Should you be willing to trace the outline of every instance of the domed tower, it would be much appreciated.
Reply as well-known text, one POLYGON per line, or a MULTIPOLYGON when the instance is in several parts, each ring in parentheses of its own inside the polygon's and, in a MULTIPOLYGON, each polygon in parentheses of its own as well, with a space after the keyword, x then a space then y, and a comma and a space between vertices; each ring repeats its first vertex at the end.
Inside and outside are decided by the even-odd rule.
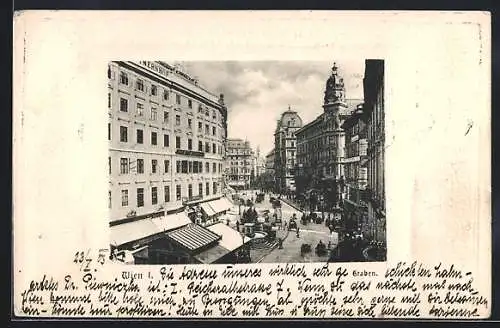
POLYGON ((340 129, 340 124, 341 116, 347 107, 345 100, 345 88, 343 78, 339 74, 337 65, 334 63, 331 69, 331 74, 326 83, 324 95, 324 103, 323 107, 325 112, 329 117, 334 119, 337 124, 336 129, 340 129))
POLYGON ((336 63, 334 63, 329 77, 327 80, 324 95, 324 110, 323 121, 326 138, 329 157, 325 169, 326 176, 328 176, 329 184, 328 190, 331 190, 331 196, 329 197, 336 206, 340 208, 343 197, 343 177, 344 173, 343 166, 345 139, 345 133, 341 127, 348 114, 348 108, 345 97, 345 88, 343 79, 340 75, 336 63))

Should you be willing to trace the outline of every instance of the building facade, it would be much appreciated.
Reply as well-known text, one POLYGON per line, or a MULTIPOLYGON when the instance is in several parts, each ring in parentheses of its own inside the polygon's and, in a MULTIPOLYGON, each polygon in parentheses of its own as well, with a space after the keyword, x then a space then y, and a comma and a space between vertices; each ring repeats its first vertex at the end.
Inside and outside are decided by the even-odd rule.
POLYGON ((275 155, 274 148, 266 155, 265 160, 265 170, 266 174, 268 174, 272 176, 274 176, 274 171, 275 155))
POLYGON ((384 64, 383 60, 366 60, 365 65, 364 89, 365 105, 365 110, 367 117, 368 150, 367 153, 368 161, 367 165, 368 171, 368 187, 367 187, 369 199, 368 206, 368 220, 369 224, 370 238, 378 243, 382 248, 386 248, 386 219, 385 180, 384 166, 385 156, 385 132, 384 91, 384 64))
POLYGON ((256 166, 255 173, 256 171, 256 177, 258 177, 264 174, 266 170, 266 160, 264 156, 263 157, 260 151, 260 146, 259 148, 258 146, 255 154, 256 166))
POLYGON ((345 185, 345 198, 343 204, 343 213, 346 229, 350 231, 354 231, 364 236, 369 235, 369 231, 367 205, 366 190, 368 181, 367 170, 367 165, 368 161, 367 154, 367 118, 363 110, 363 105, 359 105, 356 111, 343 123, 342 127, 345 132, 345 157, 344 161, 345 185))
POLYGON ((236 138, 227 140, 227 146, 226 165, 228 169, 228 175, 227 180, 230 187, 237 190, 248 189, 252 182, 252 176, 255 176, 255 155, 248 141, 236 138))
POLYGON ((110 224, 112 237, 112 246, 116 249, 136 248, 141 245, 150 250, 153 241, 167 232, 191 224, 207 224, 207 220, 228 209, 231 205, 222 200, 222 170, 227 132, 227 109, 224 103, 223 95, 217 96, 207 91, 194 79, 180 69, 161 61, 113 61, 108 64, 108 131, 109 153, 108 159, 110 224))
POLYGON ((261 177, 262 185, 263 189, 266 191, 274 191, 275 189, 275 178, 274 163, 275 161, 274 150, 273 148, 270 152, 265 155, 265 164, 264 172, 261 177))
POLYGON ((356 100, 346 100, 344 83, 335 62, 326 83, 323 102, 323 113, 296 132, 298 149, 297 154, 297 195, 313 210, 321 209, 326 211, 341 212, 342 201, 345 195, 343 162, 345 157, 344 153, 345 145, 345 133, 341 126, 353 111, 353 104, 356 100))
POLYGON ((297 148, 295 132, 302 127, 302 120, 296 111, 292 111, 289 106, 289 109, 283 113, 278 121, 274 135, 275 142, 274 143, 274 170, 276 186, 276 191, 284 194, 295 192, 296 188, 295 179, 295 175, 297 148))

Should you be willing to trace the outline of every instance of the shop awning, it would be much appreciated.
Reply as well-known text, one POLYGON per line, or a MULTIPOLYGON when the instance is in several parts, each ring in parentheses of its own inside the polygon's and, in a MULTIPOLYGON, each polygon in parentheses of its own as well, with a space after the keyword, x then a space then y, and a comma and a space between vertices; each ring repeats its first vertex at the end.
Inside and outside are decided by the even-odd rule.
POLYGON ((230 253, 231 251, 219 245, 217 245, 213 247, 198 254, 193 257, 204 264, 208 264, 212 263, 216 261, 222 257, 230 253))
POLYGON ((208 229, 216 234, 221 236, 221 240, 219 241, 219 245, 229 250, 229 251, 233 251, 240 247, 245 243, 246 243, 252 239, 246 236, 242 237, 242 236, 239 232, 227 225, 223 223, 219 223, 206 227, 208 229))
POLYGON ((220 205, 218 201, 219 200, 208 201, 209 206, 213 209, 213 211, 217 214, 223 211, 224 210, 220 209, 220 205))
POLYGON ((230 210, 232 207, 232 203, 231 203, 224 197, 222 197, 222 198, 208 202, 209 206, 213 209, 215 213, 219 213, 230 210))
POLYGON ((152 219, 153 223, 157 225, 159 229, 163 232, 165 232, 185 226, 192 223, 189 217, 183 212, 173 214, 164 216, 163 216, 152 219))
POLYGON ((233 207, 233 203, 225 197, 223 197, 220 199, 221 207, 225 210, 229 210, 233 207))
POLYGON ((121 224, 110 227, 111 232, 111 245, 116 246, 142 239, 163 232, 152 220, 153 219, 143 219, 136 221, 121 224))
POLYGON ((227 209, 224 208, 223 204, 221 204, 220 199, 209 202, 211 203, 210 204, 210 206, 213 208, 216 213, 220 213, 227 210, 227 209))
POLYGON ((166 236, 175 242, 186 248, 191 251, 204 247, 216 242, 222 238, 220 236, 205 228, 199 225, 195 224, 191 224, 167 233, 166 232, 166 236))
POLYGON ((206 203, 201 203, 200 206, 205 213, 209 216, 213 216, 213 215, 217 214, 214 210, 210 205, 209 202, 204 202, 206 203))

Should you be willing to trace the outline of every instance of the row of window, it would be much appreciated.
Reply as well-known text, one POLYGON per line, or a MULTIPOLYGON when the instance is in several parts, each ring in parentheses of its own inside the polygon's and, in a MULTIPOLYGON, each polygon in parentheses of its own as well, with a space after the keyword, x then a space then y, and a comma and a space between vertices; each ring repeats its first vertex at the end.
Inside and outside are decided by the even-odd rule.
MULTIPOLYGON (((198 105, 198 113, 204 113, 206 117, 212 116, 212 119, 217 120, 219 116, 216 110, 211 111, 200 103, 198 105)), ((176 93, 175 96, 175 102, 177 105, 181 105, 185 102, 182 100, 186 99, 188 108, 192 109, 194 106, 193 100, 176 93)), ((147 92, 147 87, 146 87, 143 79, 137 78, 135 82, 135 90, 142 92, 147 92)), ((130 86, 129 75, 125 72, 121 71, 119 75, 119 83, 123 85, 130 86)), ((157 86, 151 83, 150 95, 154 96, 158 96, 159 91, 157 86)), ((163 89, 163 100, 167 101, 170 100, 170 91, 166 89, 163 89)), ((108 67, 108 78, 111 79, 113 75, 110 67, 108 67)))
MULTIPOLYGON (((217 154, 222 154, 222 146, 218 145, 217 146, 215 142, 210 145, 210 143, 206 141, 204 145, 202 141, 198 141, 198 151, 201 152, 217 154)), ((120 142, 128 143, 129 138, 128 127, 124 126, 120 126, 120 142)), ((144 144, 144 134, 142 129, 136 129, 136 144, 144 144)), ((158 133, 153 131, 150 139, 151 145, 158 145, 158 133)), ((163 134, 163 147, 170 147, 170 138, 169 134, 163 134)), ((182 144, 182 139, 180 136, 176 136, 176 149, 183 149, 182 144)), ((191 138, 187 138, 187 150, 193 150, 193 141, 191 138)), ((111 123, 108 123, 108 140, 111 140, 111 123)))
POLYGON ((246 181, 250 180, 250 176, 233 175, 230 175, 229 178, 230 181, 235 181, 242 180, 246 181))
POLYGON ((241 149, 235 149, 228 147, 228 153, 233 154, 247 155, 251 155, 252 151, 247 149, 243 150, 241 149))
MULTIPOLYGON (((217 126, 210 126, 209 124, 205 124, 204 134, 208 135, 217 136, 217 126)), ((125 98, 120 98, 120 102, 119 109, 122 112, 128 112, 129 108, 128 104, 128 100, 125 98)), ((144 104, 138 102, 136 105, 136 115, 141 117, 144 116, 144 104)), ((150 114, 150 120, 154 121, 158 120, 158 109, 155 107, 151 107, 150 114)), ((163 123, 168 124, 170 119, 169 112, 165 110, 163 113, 163 123)), ((175 121, 175 125, 180 127, 181 123, 181 116, 176 114, 175 121)), ((189 118, 186 121, 188 128, 193 129, 193 119, 189 118)), ((203 123, 198 121, 198 132, 203 134, 203 123)), ((111 94, 108 93, 108 107, 111 108, 111 94)))
MULTIPOLYGON (((176 173, 204 173, 203 170, 203 162, 199 161, 178 160, 177 162, 176 160, 176 173)), ((217 173, 217 169, 220 174, 222 170, 222 164, 216 165, 218 164, 214 162, 213 164, 212 162, 212 173, 217 173)), ((209 162, 205 162, 205 173, 210 173, 210 164, 209 162)))
POLYGON ((248 174, 252 171, 250 169, 246 169, 240 168, 241 169, 235 168, 231 168, 230 171, 231 174, 236 174, 240 173, 245 174, 245 173, 248 174))
MULTIPOLYGON (((210 173, 210 162, 205 162, 205 171, 203 172, 203 162, 199 161, 194 161, 180 160, 176 162, 176 173, 206 173, 210 173)), ((144 174, 145 170, 144 159, 138 159, 132 162, 130 158, 120 158, 120 175, 128 174, 132 171, 138 174, 144 174)), ((151 159, 151 173, 154 174, 159 173, 159 164, 157 159, 151 159)), ((212 163, 212 173, 217 173, 221 173, 222 169, 222 164, 212 163)), ((170 160, 163 160, 163 173, 170 173, 170 160)), ((108 164, 109 174, 112 174, 112 161, 111 157, 108 157, 108 164)))
MULTIPOLYGON (((136 188, 136 207, 145 207, 145 188, 136 188)), ((121 189, 121 206, 126 207, 130 205, 129 198, 129 189, 121 189)), ((158 187, 154 186, 156 187, 151 187, 151 191, 150 196, 151 205, 157 205, 159 201, 158 187)), ((171 201, 170 186, 164 186, 164 203, 167 203, 171 201)), ((183 195, 182 186, 180 185, 176 185, 176 200, 179 201, 182 199, 183 195)), ((189 198, 193 197, 193 185, 189 183, 187 193, 187 197, 189 198)), ((213 194, 217 194, 218 190, 218 183, 213 181, 212 186, 212 190, 213 194)), ((203 183, 198 183, 198 196, 203 196, 203 183)), ((205 185, 205 195, 208 196, 210 195, 210 184, 208 181, 205 185)), ((110 190, 108 193, 109 208, 113 207, 112 206, 112 194, 110 190)))
POLYGON ((235 161, 235 162, 232 161, 231 160, 230 165, 236 165, 234 166, 241 165, 251 165, 251 163, 249 162, 242 162, 244 161, 239 162, 235 161))

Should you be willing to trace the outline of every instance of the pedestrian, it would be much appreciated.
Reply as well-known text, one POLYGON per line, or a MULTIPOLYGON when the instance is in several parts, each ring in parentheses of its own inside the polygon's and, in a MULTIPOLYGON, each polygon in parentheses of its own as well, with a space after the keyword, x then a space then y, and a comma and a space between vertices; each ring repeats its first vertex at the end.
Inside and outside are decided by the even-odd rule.
POLYGON ((284 225, 285 229, 283 230, 287 230, 288 226, 288 224, 286 220, 285 219, 284 225))
POLYGON ((299 229, 298 225, 297 224, 296 230, 296 234, 298 238, 300 238, 299 229))
POLYGON ((239 233, 240 229, 240 226, 239 219, 236 223, 237 230, 239 233))

